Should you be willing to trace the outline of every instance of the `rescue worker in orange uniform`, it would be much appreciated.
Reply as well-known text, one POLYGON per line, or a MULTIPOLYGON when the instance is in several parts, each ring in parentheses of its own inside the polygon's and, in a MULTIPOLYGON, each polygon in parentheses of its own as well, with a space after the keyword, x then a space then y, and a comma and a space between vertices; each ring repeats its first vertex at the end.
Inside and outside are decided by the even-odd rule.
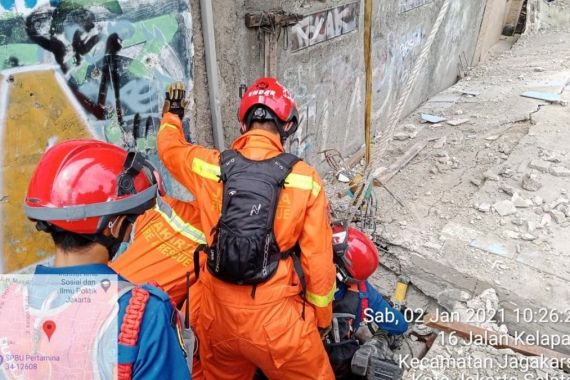
MULTIPOLYGON (((183 85, 177 84, 169 87, 157 143, 160 159, 176 179, 194 194, 200 208, 201 222, 209 247, 207 269, 200 273, 203 290, 197 334, 200 340, 200 355, 206 379, 251 379, 258 367, 271 379, 330 379, 334 378, 318 329, 328 330, 332 317, 332 302, 335 291, 335 270, 332 254, 332 233, 327 212, 327 201, 321 180, 315 169, 302 162, 297 162, 284 152, 283 143, 297 128, 298 116, 296 106, 287 90, 273 78, 260 78, 244 93, 238 114, 242 136, 235 140, 231 150, 224 153, 189 143, 184 139, 181 120, 184 114, 185 92, 183 85), (259 188, 246 192, 230 191, 229 183, 246 187, 251 177, 235 175, 236 168, 246 170, 268 163, 274 166, 266 174, 274 179, 283 174, 288 174, 280 184, 278 201, 273 202, 275 207, 262 261, 237 268, 232 262, 242 264, 240 255, 248 256, 251 252, 238 249, 244 244, 249 247, 258 236, 240 236, 227 228, 226 223, 236 224, 221 211, 244 206, 246 217, 253 217, 268 212, 260 204, 232 203, 230 197, 253 197, 259 188), (237 249, 225 256, 216 246, 229 246, 228 239, 233 240, 237 249), (264 268, 260 274, 250 270, 260 265, 264 268), (268 248, 279 253, 269 255, 268 248), (297 246, 296 254, 289 254, 297 246), (245 280, 239 277, 248 274, 245 280)), ((244 230, 250 227, 247 219, 238 219, 244 230)), ((255 172, 256 178, 264 173, 255 172)))
MULTIPOLYGON (((133 227, 132 237, 127 249, 108 265, 132 283, 139 284, 154 282, 170 295, 171 299, 175 302, 183 313, 189 309, 190 326, 195 330, 197 325, 202 290, 201 283, 195 278, 194 263, 194 252, 199 245, 206 243, 204 234, 201 230, 199 211, 196 202, 184 202, 168 196, 164 195, 157 197, 155 206, 137 218, 133 227), (189 302, 188 309, 185 302, 189 302)), ((196 349, 192 364, 192 378, 198 380, 203 378, 201 366, 196 349)), ((206 258, 201 256, 200 267, 204 266, 206 258)))

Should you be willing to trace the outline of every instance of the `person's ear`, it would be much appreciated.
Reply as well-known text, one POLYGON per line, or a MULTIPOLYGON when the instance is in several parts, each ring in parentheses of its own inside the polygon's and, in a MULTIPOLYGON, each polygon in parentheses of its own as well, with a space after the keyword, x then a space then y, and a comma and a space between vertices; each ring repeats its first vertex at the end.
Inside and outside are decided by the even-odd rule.
POLYGON ((283 128, 284 131, 287 132, 292 128, 293 124, 293 122, 289 122, 285 124, 283 128))
POLYGON ((119 238, 119 235, 122 227, 124 223, 130 223, 127 219, 127 217, 123 215, 122 216, 118 216, 113 219, 113 220, 109 222, 108 229, 111 236, 115 238, 119 238))
POLYGON ((242 123, 241 126, 241 132, 242 134, 247 132, 247 127, 245 123, 242 123))

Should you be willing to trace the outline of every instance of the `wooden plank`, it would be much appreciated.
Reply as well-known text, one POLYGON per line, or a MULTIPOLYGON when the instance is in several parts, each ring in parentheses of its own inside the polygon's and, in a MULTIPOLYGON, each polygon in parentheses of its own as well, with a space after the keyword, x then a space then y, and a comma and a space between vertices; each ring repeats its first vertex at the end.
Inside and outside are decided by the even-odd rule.
POLYGON ((424 320, 425 325, 444 332, 455 332, 457 336, 467 340, 475 340, 485 342, 485 344, 492 346, 498 349, 503 349, 507 348, 526 356, 543 356, 547 358, 552 358, 557 359, 562 363, 570 364, 570 356, 564 354, 544 347, 534 345, 522 344, 516 341, 514 337, 489 330, 469 324, 460 322, 444 322, 437 320, 437 316, 425 315, 424 320))
POLYGON ((415 157, 425 148, 430 140, 426 139, 415 144, 409 149, 401 156, 391 165, 387 168, 381 168, 378 173, 374 173, 374 177, 378 179, 382 183, 387 183, 403 168, 415 157))

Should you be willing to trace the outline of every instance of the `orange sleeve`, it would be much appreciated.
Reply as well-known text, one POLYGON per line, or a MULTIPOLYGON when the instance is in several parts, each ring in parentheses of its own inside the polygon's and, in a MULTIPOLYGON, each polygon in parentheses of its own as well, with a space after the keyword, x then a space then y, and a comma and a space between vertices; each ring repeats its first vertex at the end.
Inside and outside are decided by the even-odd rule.
POLYGON ((301 260, 307 283, 306 298, 315 307, 318 326, 322 328, 328 327, 331 323, 332 317, 332 302, 336 288, 336 273, 333 261, 332 244, 332 232, 327 209, 328 203, 321 180, 315 172, 313 176, 314 187, 308 203, 303 227, 299 240, 301 251, 301 260))
POLYGON ((157 139, 157 149, 159 157, 165 166, 174 177, 178 181, 184 186, 200 201, 200 187, 203 179, 218 180, 217 176, 220 174, 219 163, 219 152, 214 149, 210 149, 187 142, 182 131, 182 123, 177 115, 170 113, 164 113, 157 139))

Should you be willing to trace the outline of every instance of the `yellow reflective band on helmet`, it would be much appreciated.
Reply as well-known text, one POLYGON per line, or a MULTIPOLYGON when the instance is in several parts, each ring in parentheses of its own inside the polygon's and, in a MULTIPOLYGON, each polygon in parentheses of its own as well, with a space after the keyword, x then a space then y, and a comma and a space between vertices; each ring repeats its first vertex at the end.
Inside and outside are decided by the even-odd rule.
POLYGON ((219 181, 221 173, 220 168, 218 165, 211 164, 198 158, 194 158, 192 162, 192 171, 202 177, 212 180, 219 181))
POLYGON ((314 305, 318 307, 325 307, 327 306, 333 301, 335 292, 336 292, 336 282, 330 292, 326 295, 323 295, 325 296, 315 294, 308 291, 306 291, 306 297, 307 301, 314 305))
POLYGON ((176 127, 176 126, 169 123, 165 123, 161 125, 159 129, 159 132, 163 130, 164 128, 168 127, 176 129, 178 129, 178 127, 176 127))
POLYGON ((293 173, 290 173, 285 180, 285 187, 295 188, 305 190, 310 190, 314 196, 318 196, 321 190, 321 186, 316 182, 315 182, 311 176, 302 175, 293 173))
POLYGON ((165 207, 165 210, 161 209, 159 201, 154 208, 166 221, 174 230, 182 235, 195 242, 199 244, 206 244, 206 239, 204 233, 190 224, 185 222, 172 210, 169 206, 165 207), (167 214, 168 210, 172 214, 170 215, 167 214), (170 210, 166 209, 170 208, 170 210))

